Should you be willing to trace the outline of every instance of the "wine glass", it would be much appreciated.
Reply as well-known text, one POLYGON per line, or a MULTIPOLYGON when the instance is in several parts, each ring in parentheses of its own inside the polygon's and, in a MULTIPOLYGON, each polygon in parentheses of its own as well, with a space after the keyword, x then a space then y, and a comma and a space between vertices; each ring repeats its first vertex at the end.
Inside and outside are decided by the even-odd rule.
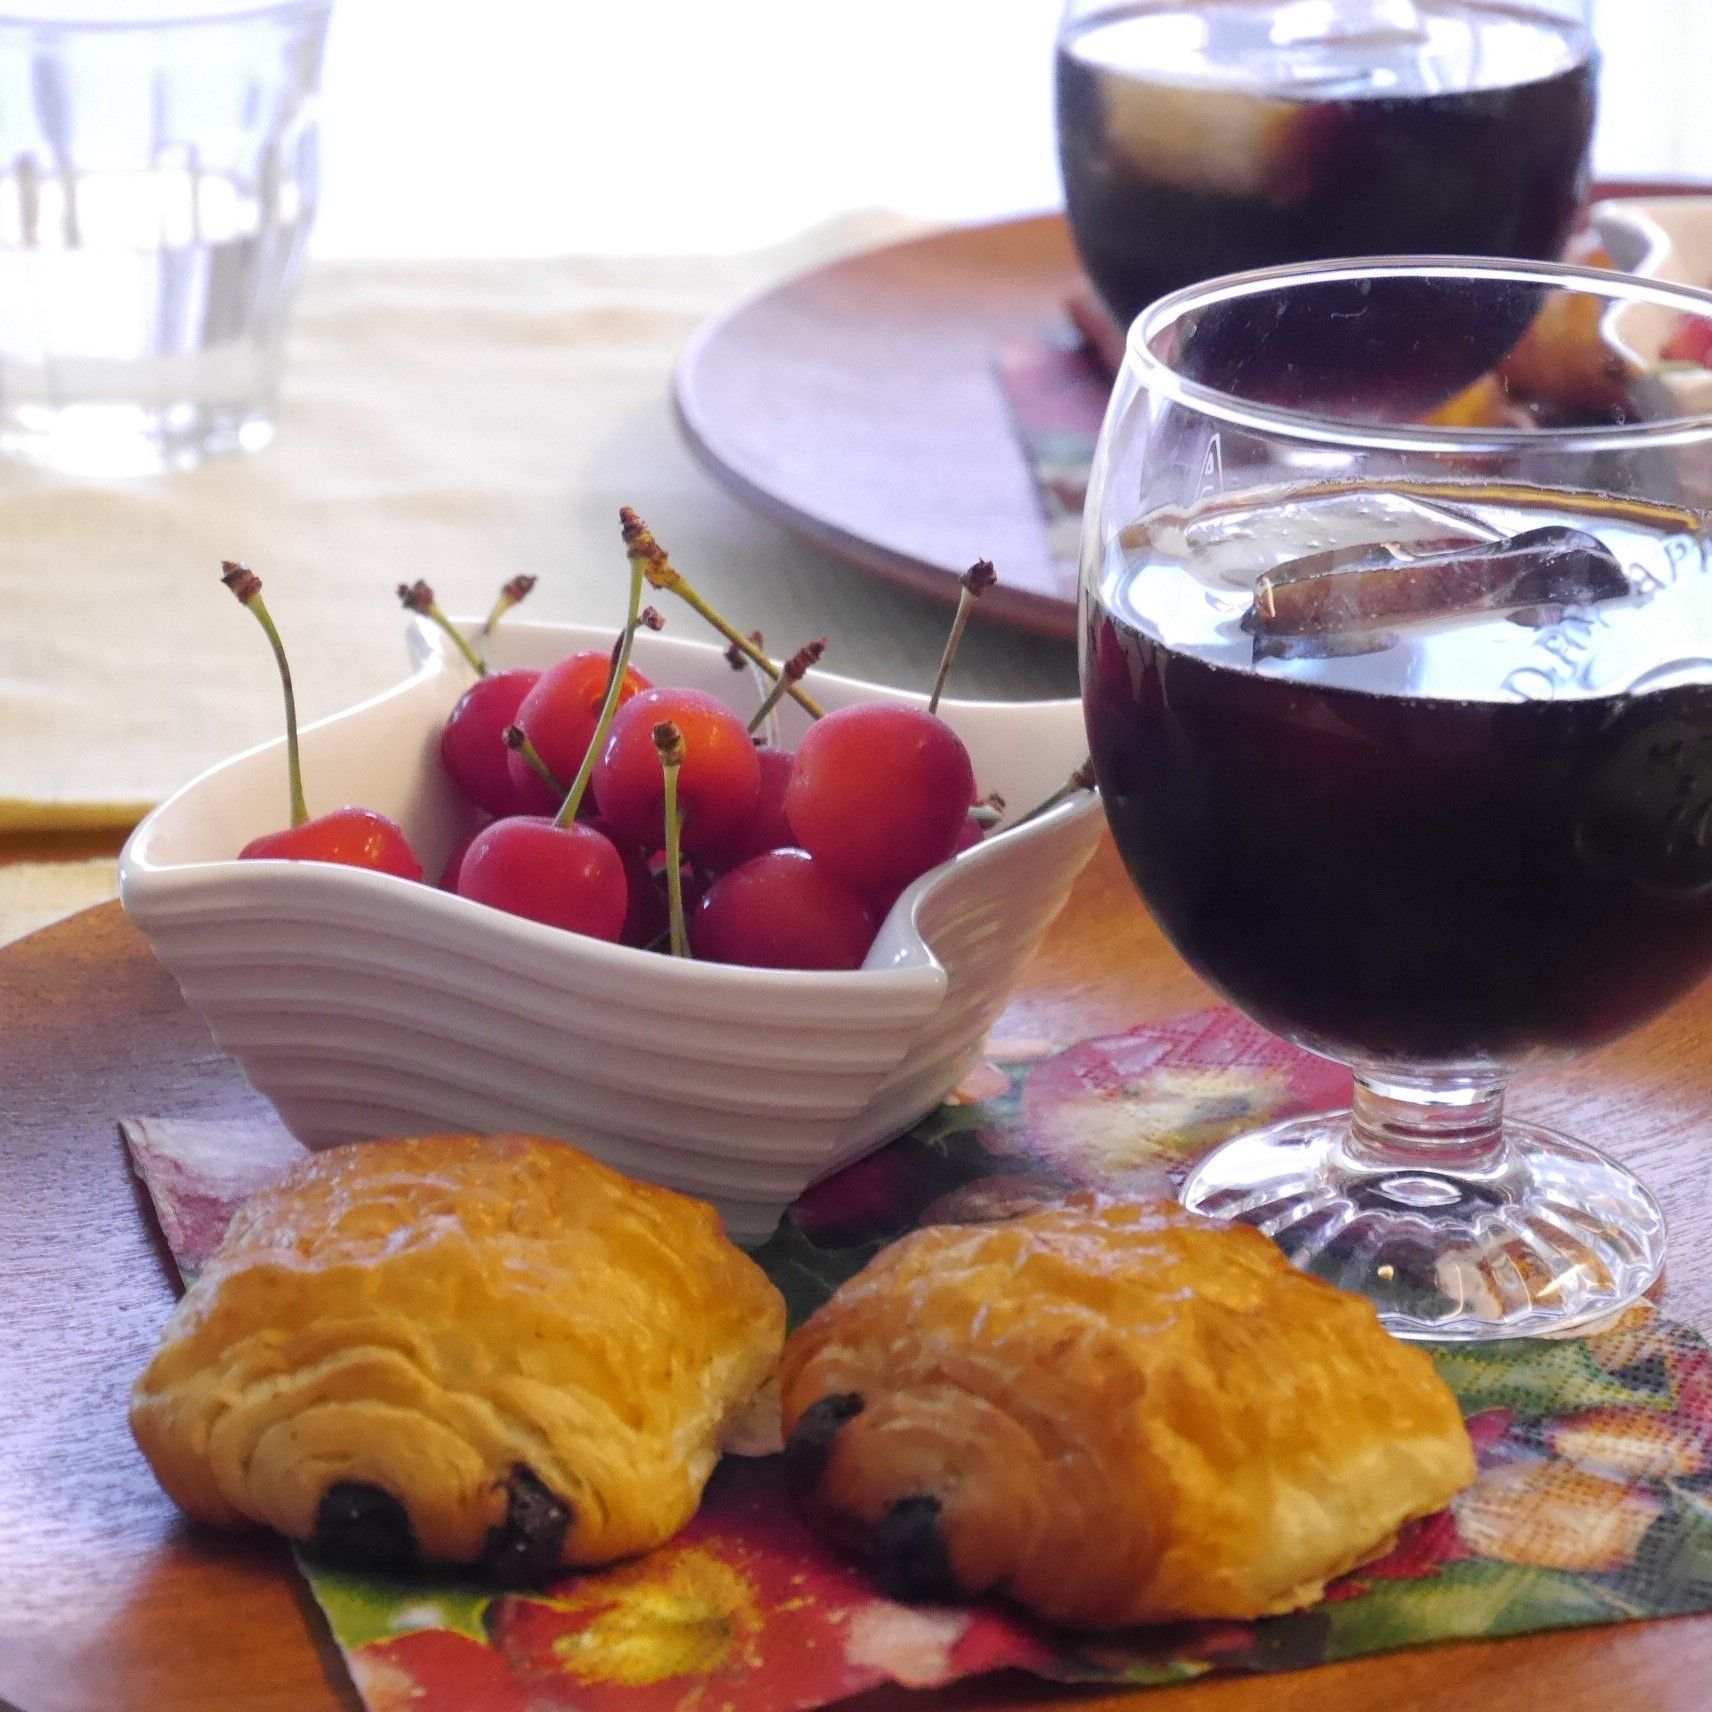
POLYGON ((1550 259, 1560 256, 1587 188, 1598 60, 1582 0, 1119 0, 1067 0, 1056 52, 1057 134, 1069 222, 1086 270, 1121 326, 1162 292, 1242 269, 1351 255, 1455 252, 1550 259))
POLYGON ((1712 295, 1596 270, 1471 259, 1391 259, 1268 270, 1193 287, 1157 302, 1135 322, 1097 451, 1083 533, 1082 688, 1093 757, 1111 828, 1139 892, 1185 961, 1258 1024, 1355 1072, 1353 1109, 1286 1122, 1231 1141, 1199 1163, 1182 1192, 1190 1208, 1258 1224, 1300 1265, 1370 1297, 1396 1333, 1452 1339, 1533 1334, 1591 1322, 1636 1299, 1661 1270, 1665 1231, 1657 1203, 1626 1169, 1583 1142, 1504 1115, 1507 1079, 1624 1035, 1698 984, 1712 959, 1712 372, 1669 354, 1712 348, 1712 295))

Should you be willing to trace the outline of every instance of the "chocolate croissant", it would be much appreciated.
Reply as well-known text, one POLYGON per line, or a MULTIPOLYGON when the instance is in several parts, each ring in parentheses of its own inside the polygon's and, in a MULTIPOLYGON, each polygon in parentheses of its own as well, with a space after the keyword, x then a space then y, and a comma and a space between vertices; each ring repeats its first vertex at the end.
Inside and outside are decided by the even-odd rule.
POLYGON ((724 1237, 717 1214, 702 1202, 630 1180, 566 1144, 507 1134, 354 1143, 312 1157, 249 1201, 167 1324, 159 1350, 133 1390, 130 1422, 165 1491, 191 1515, 216 1525, 255 1521, 338 1556, 377 1565, 431 1560, 479 1565, 502 1582, 533 1581, 559 1568, 601 1564, 663 1543, 693 1514, 719 1453, 722 1429, 775 1370, 784 1334, 784 1301, 762 1272, 724 1237))
POLYGON ((1386 1551, 1402 1523, 1437 1510, 1474 1477, 1473 1453, 1454 1398, 1424 1353, 1389 1337, 1368 1302, 1293 1269, 1273 1243, 1249 1226, 1215 1224, 1170 1205, 1079 1196, 1000 1224, 926 1227, 881 1253, 788 1340, 781 1376, 789 1464, 809 1509, 870 1561, 893 1597, 944 1600, 1000 1593, 1050 1621, 1092 1629, 1188 1618, 1251 1618, 1313 1603, 1330 1579, 1386 1551))

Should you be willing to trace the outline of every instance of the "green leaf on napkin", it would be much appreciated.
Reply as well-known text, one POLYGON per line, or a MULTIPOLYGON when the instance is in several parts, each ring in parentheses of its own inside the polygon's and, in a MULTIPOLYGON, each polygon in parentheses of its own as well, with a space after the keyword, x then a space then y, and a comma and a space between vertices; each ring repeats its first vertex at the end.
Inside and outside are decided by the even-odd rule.
POLYGON ((1199 1660, 1182 1659, 1162 1662, 1140 1662, 1124 1668, 1114 1676, 1109 1672, 1102 1678, 1088 1677, 1089 1681, 1101 1680, 1131 1687, 1167 1687, 1194 1681, 1207 1675, 1213 1667, 1199 1660))
POLYGON ((1568 1572, 1471 1560, 1447 1564, 1433 1577, 1373 1583, 1363 1595, 1321 1607, 1331 1619, 1326 1659, 1338 1659, 1425 1642, 1464 1637, 1486 1637, 1605 1622, 1645 1615, 1604 1581, 1568 1572))
POLYGON ((750 1254, 786 1298, 789 1325, 795 1327, 822 1305, 837 1286, 860 1270, 889 1240, 883 1236, 848 1248, 818 1248, 792 1216, 786 1215, 772 1237, 750 1254))
POLYGON ((446 1629, 486 1643, 483 1616, 494 1595, 494 1589, 422 1569, 400 1578, 376 1572, 351 1572, 301 1550, 297 1554, 300 1569, 309 1578, 338 1644, 347 1650, 421 1629, 446 1629))
POLYGON ((1712 1596, 1712 1499, 1707 1494, 1674 1488, 1670 1491, 1671 1507, 1646 1533, 1625 1579, 1641 1590, 1651 1606, 1662 1614, 1704 1610, 1712 1596))
POLYGON ((1605 1404, 1663 1408, 1670 1404, 1669 1390, 1615 1376, 1600 1365, 1583 1341, 1514 1340, 1482 1345, 1438 1345, 1430 1350, 1439 1373, 1455 1393, 1466 1415, 1494 1408, 1508 1408, 1521 1420, 1531 1421, 1605 1404))

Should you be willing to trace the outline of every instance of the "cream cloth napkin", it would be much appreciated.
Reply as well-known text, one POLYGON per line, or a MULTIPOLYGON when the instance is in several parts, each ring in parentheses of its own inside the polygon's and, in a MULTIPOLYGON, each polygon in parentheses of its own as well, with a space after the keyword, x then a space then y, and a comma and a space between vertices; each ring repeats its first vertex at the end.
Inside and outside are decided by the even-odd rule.
POLYGON ((16 863, 0 867, 0 946, 66 916, 112 899, 117 893, 116 863, 108 857, 68 861, 16 863))
MULTIPOLYGON (((889 681, 927 683, 945 630, 945 612, 836 563, 738 506, 693 464, 671 421, 670 368, 690 331, 737 295, 831 256, 902 233, 896 217, 857 214, 783 247, 744 257, 321 264, 305 277, 287 350, 277 440, 259 456, 216 461, 194 472, 131 483, 72 483, 13 468, 0 473, 0 828, 124 824, 211 762, 279 731, 278 690, 264 638, 216 579, 221 558, 241 558, 260 573, 292 658, 304 718, 333 712, 403 675, 403 618, 392 590, 400 579, 428 578, 448 612, 484 612, 503 579, 524 570, 542 578, 527 610, 535 617, 618 621, 627 584, 615 517, 620 504, 635 504, 680 564, 715 600, 782 649, 830 633, 829 666, 889 681)), ((956 685, 961 692, 1018 696, 1068 693, 1074 677, 1068 649, 976 625, 956 685)))

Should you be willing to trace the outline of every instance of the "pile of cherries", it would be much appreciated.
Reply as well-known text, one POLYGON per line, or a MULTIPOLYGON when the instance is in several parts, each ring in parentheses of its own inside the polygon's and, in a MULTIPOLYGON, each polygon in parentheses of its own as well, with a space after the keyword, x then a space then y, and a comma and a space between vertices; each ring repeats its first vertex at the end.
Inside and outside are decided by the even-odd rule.
MULTIPOLYGON (((620 513, 632 577, 629 618, 610 652, 578 652, 543 670, 488 671, 479 654, 443 616, 425 584, 400 587, 403 604, 442 625, 479 674, 449 715, 438 749, 449 780, 485 819, 450 855, 439 885, 481 904, 601 940, 752 967, 839 970, 859 968, 891 903, 917 877, 980 840, 997 809, 981 803, 964 743, 934 711, 972 602, 995 579, 989 563, 971 567, 929 708, 866 702, 823 714, 801 683, 825 646, 821 640, 778 665, 708 606, 677 570, 635 512, 620 513), (644 583, 677 594, 730 638, 733 665, 753 668, 765 690, 748 723, 719 699, 695 689, 655 685, 629 663, 636 631, 662 623, 641 601, 644 583), (774 706, 787 694, 817 717, 793 753, 765 740, 774 706)), ((375 811, 347 807, 311 819, 303 798, 290 670, 253 572, 228 562, 223 579, 263 626, 275 651, 285 694, 293 825, 250 842, 241 857, 330 861, 421 881, 424 871, 399 825, 375 811)), ((533 584, 522 577, 508 584, 484 631, 533 584)))

